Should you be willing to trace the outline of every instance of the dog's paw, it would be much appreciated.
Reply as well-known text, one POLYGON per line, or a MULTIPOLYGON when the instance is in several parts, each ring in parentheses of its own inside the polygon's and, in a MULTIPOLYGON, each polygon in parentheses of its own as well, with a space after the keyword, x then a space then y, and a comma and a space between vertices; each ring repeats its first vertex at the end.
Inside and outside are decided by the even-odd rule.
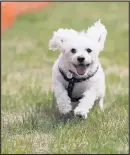
POLYGON ((72 111, 72 106, 70 104, 63 105, 62 103, 60 106, 57 107, 58 111, 60 112, 60 114, 64 115, 69 114, 72 111), (62 106, 61 106, 62 105, 62 106))
POLYGON ((87 113, 84 109, 80 109, 78 106, 74 111, 74 115, 77 117, 87 119, 87 113))

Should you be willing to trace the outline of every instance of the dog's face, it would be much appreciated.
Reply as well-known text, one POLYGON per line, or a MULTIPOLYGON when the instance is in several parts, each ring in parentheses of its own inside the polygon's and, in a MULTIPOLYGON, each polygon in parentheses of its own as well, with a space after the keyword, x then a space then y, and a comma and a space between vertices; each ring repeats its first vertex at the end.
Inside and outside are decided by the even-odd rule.
POLYGON ((54 34, 51 40, 50 41, 50 49, 55 50, 60 50, 63 54, 65 59, 66 59, 70 66, 70 70, 75 73, 81 76, 87 74, 89 67, 97 58, 101 50, 103 50, 107 32, 104 25, 99 22, 101 21, 98 21, 85 32, 78 32, 74 30, 70 29, 71 30, 65 29, 60 29, 56 32, 54 32, 54 34))
POLYGON ((66 48, 62 51, 64 55, 65 58, 70 65, 70 70, 74 72, 79 75, 84 75, 91 64, 95 61, 98 56, 97 48, 95 47, 97 46, 96 43, 94 43, 92 39, 86 36, 81 35, 83 34, 79 34, 75 36, 75 37, 67 39, 66 43, 65 41, 65 46, 66 48), (93 46, 94 44, 95 46, 93 46))

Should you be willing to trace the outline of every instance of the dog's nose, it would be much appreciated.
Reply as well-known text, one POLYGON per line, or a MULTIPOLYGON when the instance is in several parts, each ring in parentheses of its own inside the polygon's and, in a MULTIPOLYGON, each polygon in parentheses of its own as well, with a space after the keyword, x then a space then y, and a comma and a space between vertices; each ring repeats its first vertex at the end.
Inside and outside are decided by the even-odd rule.
POLYGON ((77 57, 77 60, 81 63, 86 59, 83 57, 77 57))

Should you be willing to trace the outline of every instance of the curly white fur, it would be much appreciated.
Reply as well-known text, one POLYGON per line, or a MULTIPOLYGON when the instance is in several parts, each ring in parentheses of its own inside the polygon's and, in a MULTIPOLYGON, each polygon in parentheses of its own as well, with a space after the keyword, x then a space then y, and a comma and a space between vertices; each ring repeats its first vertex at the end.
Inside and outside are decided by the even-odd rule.
POLYGON ((104 25, 99 20, 86 31, 78 32, 72 29, 63 29, 61 28, 57 30, 59 31, 54 32, 52 37, 49 43, 49 49, 54 50, 52 51, 58 50, 62 51, 61 52, 52 69, 52 76, 53 88, 57 104, 57 107, 61 114, 66 114, 73 110, 72 109, 74 103, 71 102, 71 100, 68 95, 66 89, 68 85, 68 84, 67 80, 66 82, 63 77, 59 71, 59 67, 63 70, 66 75, 68 76, 71 74, 70 71, 74 72, 76 77, 79 78, 86 77, 93 73, 96 69, 98 65, 100 67, 99 68, 95 75, 89 79, 85 81, 78 83, 76 83, 73 91, 72 94, 73 97, 79 97, 83 94, 83 97, 75 108, 74 110, 74 114, 82 116, 83 118, 87 118, 88 113, 93 106, 96 100, 100 101, 99 102, 100 108, 103 109, 103 102, 105 95, 105 76, 102 68, 98 58, 99 54, 104 48, 104 44, 106 39, 107 31, 104 25), (90 66, 86 68, 85 73, 82 75, 77 73, 76 67, 74 67, 79 65, 79 62, 77 60, 78 57, 83 57, 84 59, 84 64, 90 64, 90 66), (85 50, 89 48, 93 52, 89 53, 85 50), (72 54, 71 50, 72 48, 76 50, 76 52, 72 54))

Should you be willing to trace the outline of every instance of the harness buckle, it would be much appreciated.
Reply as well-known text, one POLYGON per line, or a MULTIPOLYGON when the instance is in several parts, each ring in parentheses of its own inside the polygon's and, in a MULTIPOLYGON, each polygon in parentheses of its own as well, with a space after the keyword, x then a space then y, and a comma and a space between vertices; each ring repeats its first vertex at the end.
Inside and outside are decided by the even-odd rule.
POLYGON ((72 73, 68 72, 67 75, 67 76, 70 80, 73 76, 72 73))

